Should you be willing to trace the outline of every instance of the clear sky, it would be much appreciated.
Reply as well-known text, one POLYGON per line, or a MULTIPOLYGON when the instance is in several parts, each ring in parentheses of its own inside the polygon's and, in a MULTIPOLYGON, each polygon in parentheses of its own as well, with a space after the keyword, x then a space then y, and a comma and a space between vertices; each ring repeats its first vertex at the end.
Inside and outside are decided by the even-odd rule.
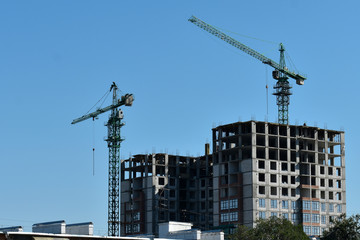
MULTIPOLYGON (((304 86, 293 85, 289 115, 291 124, 306 124, 346 131, 347 214, 360 213, 359 199, 360 165, 358 150, 360 131, 359 117, 360 87, 359 57, 360 53, 359 15, 360 1, 291 0, 253 1, 167 0, 152 1, 36 0, 2 0, 0 4, 0 104, 1 108, 0 129, 0 226, 22 225, 29 232, 33 223, 61 220, 71 223, 94 221, 96 234, 107 234, 107 185, 108 150, 104 139, 108 131, 103 125, 109 114, 103 114, 95 123, 90 120, 74 125, 70 124, 72 120, 86 113, 103 95, 114 80, 123 93, 133 93, 136 98, 132 107, 124 108, 126 126, 122 128, 122 136, 126 139, 121 148, 122 159, 138 153, 163 152, 196 155, 203 154, 205 143, 211 140, 211 128, 217 125, 253 119, 263 121, 266 117, 266 83, 269 83, 269 121, 277 120, 277 108, 272 88, 271 68, 186 21, 192 14, 225 31, 233 37, 275 60, 279 59, 278 45, 268 42, 283 43, 297 69, 308 76, 304 86), (92 166, 92 149, 95 145, 95 177, 92 166), (244 37, 238 34, 250 36, 264 41, 244 37)), ((104 105, 110 104, 110 97, 104 105)))

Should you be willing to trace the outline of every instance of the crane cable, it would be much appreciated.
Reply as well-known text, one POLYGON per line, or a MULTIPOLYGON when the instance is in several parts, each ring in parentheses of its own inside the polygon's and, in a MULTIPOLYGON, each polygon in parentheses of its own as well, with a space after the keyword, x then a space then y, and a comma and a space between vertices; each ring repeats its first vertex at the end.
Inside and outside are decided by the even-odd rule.
MULTIPOLYGON (((226 32, 236 35, 246 38, 255 40, 260 42, 264 42, 270 44, 279 46, 278 45, 279 43, 273 41, 267 40, 262 39, 246 35, 242 34, 222 28, 212 25, 208 24, 211 26, 219 30, 223 30, 221 31, 226 32)), ((238 51, 231 51, 239 55, 243 55, 239 53, 238 52, 238 51)))
POLYGON ((297 73, 299 72, 291 58, 287 51, 285 51, 285 56, 288 61, 290 64, 292 69, 295 69, 297 73))
POLYGON ((107 98, 110 92, 111 91, 107 91, 93 106, 87 111, 85 115, 89 113, 100 101, 104 98, 103 102, 100 104, 100 108, 101 107, 107 98))
MULTIPOLYGON (((95 125, 94 120, 95 122, 95 117, 93 117, 92 136, 93 134, 92 145, 92 159, 93 177, 95 174, 95 125)), ((103 100, 99 107, 100 109, 109 95, 110 92, 111 92, 111 88, 109 92, 108 90, 94 105, 90 108, 86 114, 87 114, 96 106, 97 106, 100 101, 103 100)))
POLYGON ((92 133, 93 137, 92 142, 93 142, 92 144, 93 146, 92 151, 93 149, 92 153, 93 163, 92 162, 93 167, 92 165, 93 169, 93 177, 95 174, 95 125, 94 121, 95 119, 93 116, 93 135, 92 133))
POLYGON ((268 121, 268 113, 269 115, 268 110, 268 65, 265 65, 266 69, 266 118, 267 120, 265 121, 268 121))
POLYGON ((231 33, 236 35, 240 35, 239 36, 251 39, 254 39, 255 40, 264 42, 276 45, 278 45, 278 43, 273 41, 267 40, 262 39, 253 37, 251 36, 246 35, 231 31, 226 29, 213 26, 214 27, 225 32, 231 33))

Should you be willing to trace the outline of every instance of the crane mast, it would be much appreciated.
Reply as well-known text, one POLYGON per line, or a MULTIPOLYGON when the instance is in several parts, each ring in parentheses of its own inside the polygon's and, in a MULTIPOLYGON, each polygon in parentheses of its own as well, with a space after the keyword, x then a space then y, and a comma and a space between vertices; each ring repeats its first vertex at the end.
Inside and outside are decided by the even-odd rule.
MULTIPOLYGON (((288 107, 290 103, 291 87, 289 83, 288 78, 286 74, 280 71, 274 71, 273 74, 273 78, 277 80, 275 87, 274 85, 275 92, 272 94, 276 96, 276 100, 278 107, 278 120, 280 124, 288 124, 289 117, 288 116, 288 107)), ((279 63, 281 68, 285 69, 286 67, 284 53, 285 50, 282 43, 281 43, 279 48, 280 54, 280 61, 279 63)))
POLYGON ((108 131, 108 135, 106 139, 109 150, 109 161, 108 184, 108 236, 114 236, 116 237, 120 235, 120 145, 123 140, 120 135, 120 129, 125 124, 120 121, 123 119, 123 114, 122 110, 117 108, 123 105, 127 106, 131 106, 134 100, 133 94, 126 94, 119 99, 117 93, 118 88, 114 82, 110 87, 110 92, 113 91, 112 104, 109 106, 83 116, 74 120, 71 124, 75 124, 90 118, 94 118, 100 114, 111 110, 109 118, 106 124, 108 131))
POLYGON ((280 54, 280 62, 278 63, 254 50, 229 36, 219 30, 196 17, 192 16, 189 21, 199 27, 224 41, 248 54, 253 57, 259 60, 263 63, 269 65, 275 69, 273 72, 273 78, 278 81, 274 87, 275 91, 274 94, 277 98, 278 112, 278 119, 279 123, 284 124, 288 124, 288 106, 290 102, 290 97, 291 93, 290 91, 291 87, 288 81, 288 77, 295 79, 298 85, 303 85, 306 77, 297 73, 286 68, 285 61, 284 53, 285 49, 281 43, 279 48, 280 54))

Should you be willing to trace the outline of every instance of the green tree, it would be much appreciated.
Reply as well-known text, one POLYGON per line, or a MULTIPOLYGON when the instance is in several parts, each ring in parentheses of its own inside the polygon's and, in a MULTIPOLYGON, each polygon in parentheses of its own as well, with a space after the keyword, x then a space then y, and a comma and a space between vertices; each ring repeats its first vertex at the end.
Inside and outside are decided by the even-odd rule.
POLYGON ((260 219, 256 221, 256 227, 252 229, 244 226, 239 226, 237 230, 230 238, 233 240, 277 240, 287 240, 291 239, 304 240, 309 240, 308 236, 304 233, 301 225, 294 225, 288 220, 284 218, 272 217, 268 219, 260 219))
POLYGON ((253 231, 251 231, 251 228, 249 228, 243 225, 239 225, 235 233, 229 236, 230 239, 233 240, 251 240, 255 239, 255 237, 253 233, 253 231))
POLYGON ((331 221, 332 224, 328 231, 324 231, 323 234, 322 240, 359 240, 360 238, 360 215, 358 214, 347 218, 345 214, 343 214, 338 218, 336 219, 331 221))

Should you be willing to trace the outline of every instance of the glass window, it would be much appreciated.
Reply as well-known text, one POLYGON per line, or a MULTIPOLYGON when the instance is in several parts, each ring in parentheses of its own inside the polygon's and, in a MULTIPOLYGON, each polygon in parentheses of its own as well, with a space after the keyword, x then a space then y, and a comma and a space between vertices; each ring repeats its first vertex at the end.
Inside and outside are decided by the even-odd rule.
POLYGON ((282 200, 282 208, 284 209, 288 209, 288 201, 286 200, 282 200))
POLYGON ((265 208, 265 199, 260 198, 259 201, 259 207, 264 208, 265 208))
POLYGON ((340 213, 342 212, 342 206, 343 205, 339 204, 337 206, 337 212, 340 213))
POLYGON ((309 201, 303 201, 303 210, 312 210, 310 209, 311 207, 311 202, 309 201))
POLYGON ((228 222, 229 220, 229 213, 223 213, 225 214, 221 214, 221 222, 228 222))
POLYGON ((128 224, 130 225, 126 225, 126 233, 131 233, 132 231, 132 225, 128 224))
POLYGON ((320 235, 320 227, 312 227, 312 234, 315 235, 320 235))
POLYGON ((320 218, 319 214, 312 214, 312 222, 315 223, 319 223, 320 222, 320 218))
POLYGON ((309 223, 310 221, 310 214, 306 213, 304 213, 303 216, 303 222, 309 223))
POLYGON ((140 232, 140 224, 134 224, 133 227, 133 231, 136 232, 140 232))
POLYGON ((230 209, 237 208, 238 208, 238 199, 231 199, 233 200, 229 200, 229 207, 230 209))
POLYGON ((326 203, 321 203, 321 210, 322 212, 326 212, 326 203))
POLYGON ((223 200, 225 201, 221 201, 221 210, 224 210, 229 208, 229 204, 228 200, 223 200))
POLYGON ((297 210, 297 202, 296 201, 292 201, 291 204, 291 206, 293 210, 297 210))
POLYGON ((277 217, 278 216, 276 212, 271 212, 271 217, 277 217))
POLYGON ((277 200, 271 200, 271 208, 277 208, 277 200))
POLYGON ((288 213, 284 213, 282 214, 283 218, 288 219, 289 217, 288 213))
POLYGON ((140 212, 136 212, 133 217, 133 220, 136 221, 140 220, 140 212))
POLYGON ((329 204, 329 212, 334 212, 334 205, 333 204, 329 204))
POLYGON ((326 224, 326 215, 322 215, 321 218, 321 224, 326 224))
POLYGON ((309 226, 303 226, 303 231, 304 229, 305 234, 310 235, 311 235, 311 227, 309 226))
POLYGON ((238 212, 231 212, 230 215, 230 221, 238 221, 238 212))
POLYGON ((266 213, 264 211, 260 211, 259 214, 259 218, 261 219, 265 219, 266 217, 266 213))
POLYGON ((292 216, 292 221, 295 222, 298 220, 298 214, 297 213, 293 213, 292 216))
POLYGON ((312 203, 312 210, 317 211, 319 211, 319 202, 315 201, 313 202, 312 203))

